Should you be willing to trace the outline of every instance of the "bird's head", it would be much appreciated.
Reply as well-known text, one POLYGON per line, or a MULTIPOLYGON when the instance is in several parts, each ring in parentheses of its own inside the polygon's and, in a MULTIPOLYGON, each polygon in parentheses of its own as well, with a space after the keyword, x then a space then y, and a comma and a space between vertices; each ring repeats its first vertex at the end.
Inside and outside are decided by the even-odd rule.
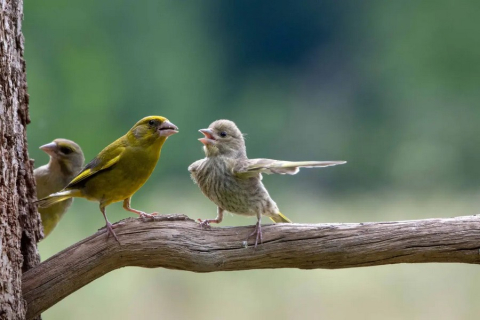
POLYGON ((40 149, 45 152, 50 156, 51 162, 54 161, 60 164, 62 169, 66 170, 72 173, 76 173, 79 172, 83 165, 84 161, 84 155, 82 150, 78 144, 70 140, 58 138, 49 143, 41 146, 40 149))
POLYGON ((199 139, 204 145, 204 150, 207 157, 216 156, 223 156, 235 158, 242 157, 246 157, 246 149, 243 135, 234 122, 227 120, 216 120, 206 129, 201 129, 199 130, 205 137, 199 139))
POLYGON ((142 119, 136 123, 127 135, 134 139, 136 142, 141 143, 151 144, 163 137, 163 141, 168 137, 178 132, 178 128, 165 117, 157 116, 150 116, 142 119))

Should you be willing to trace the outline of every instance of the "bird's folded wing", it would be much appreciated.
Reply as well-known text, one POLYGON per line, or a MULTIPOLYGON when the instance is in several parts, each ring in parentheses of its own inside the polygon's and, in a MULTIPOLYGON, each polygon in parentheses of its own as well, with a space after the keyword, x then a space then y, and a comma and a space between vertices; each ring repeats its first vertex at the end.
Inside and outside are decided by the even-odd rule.
POLYGON ((98 156, 88 163, 80 173, 68 184, 66 188, 69 188, 82 181, 101 171, 111 167, 118 162, 125 148, 123 147, 117 147, 109 152, 101 152, 98 156), (108 154, 109 157, 103 156, 108 154))
POLYGON ((346 161, 308 161, 296 162, 284 161, 269 159, 250 159, 243 161, 239 161, 233 169, 233 173, 240 178, 246 178, 255 176, 262 173, 271 174, 288 174, 293 175, 299 172, 299 168, 303 167, 307 168, 320 167, 325 167, 338 165, 346 163, 346 161))

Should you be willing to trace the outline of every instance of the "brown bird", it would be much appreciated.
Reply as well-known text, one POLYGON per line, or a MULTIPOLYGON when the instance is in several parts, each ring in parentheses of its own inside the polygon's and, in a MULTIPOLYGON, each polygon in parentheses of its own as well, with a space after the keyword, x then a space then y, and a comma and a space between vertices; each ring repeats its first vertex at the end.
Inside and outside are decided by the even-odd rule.
POLYGON ((204 195, 217 205, 217 218, 200 221, 203 227, 209 226, 210 223, 221 223, 224 211, 247 216, 257 216, 257 222, 254 232, 248 236, 247 241, 251 236, 255 236, 255 248, 259 239, 262 243, 261 220, 262 215, 269 217, 274 222, 290 223, 291 221, 280 212, 277 205, 272 199, 262 182, 262 173, 271 174, 296 174, 300 168, 325 167, 338 165, 346 163, 346 161, 310 161, 294 162, 266 159, 248 159, 243 135, 234 122, 227 120, 217 120, 206 129, 198 130, 206 137, 199 139, 204 145, 205 158, 197 161, 190 165, 188 169, 194 182, 198 185, 204 195))
MULTIPOLYGON (((40 149, 47 153, 50 157, 49 163, 34 170, 34 175, 36 182, 37 198, 42 198, 61 190, 79 173, 83 166, 84 160, 84 156, 82 150, 78 144, 70 140, 64 139, 56 139, 52 142, 41 146, 40 149)), ((72 203, 74 199, 66 199, 47 208, 39 208, 44 232, 44 239, 51 233, 68 209, 72 203)))
POLYGON ((158 116, 149 116, 140 120, 124 135, 106 147, 89 163, 83 169, 64 189, 38 201, 39 208, 47 207, 69 198, 78 197, 85 198, 92 201, 98 201, 100 205, 100 210, 105 218, 107 231, 118 241, 112 225, 108 220, 105 211, 105 207, 116 202, 123 201, 123 206, 125 210, 135 213, 142 217, 152 215, 130 207, 131 197, 148 179, 153 171, 159 159, 162 147, 168 137, 178 132, 178 128, 164 117, 158 116))

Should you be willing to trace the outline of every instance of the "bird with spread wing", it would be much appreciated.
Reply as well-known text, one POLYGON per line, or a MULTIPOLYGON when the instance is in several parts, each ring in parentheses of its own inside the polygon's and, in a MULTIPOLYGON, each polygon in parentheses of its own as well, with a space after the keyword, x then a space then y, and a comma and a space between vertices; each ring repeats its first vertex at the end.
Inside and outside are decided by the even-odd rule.
POLYGON ((211 223, 220 223, 223 218, 223 214, 225 210, 236 214, 257 217, 257 223, 254 231, 247 239, 255 235, 255 246, 262 241, 261 220, 262 215, 266 216, 276 223, 292 223, 287 217, 280 212, 277 205, 270 196, 262 182, 262 173, 269 174, 296 174, 302 168, 326 167, 344 164, 347 161, 307 161, 295 162, 266 159, 248 159, 243 135, 234 122, 227 120, 217 120, 206 129, 198 130, 205 136, 199 140, 204 144, 204 151, 207 157, 191 164, 188 169, 194 182, 198 185, 204 195, 217 205, 217 215, 215 219, 200 220, 202 226, 207 227, 211 223))

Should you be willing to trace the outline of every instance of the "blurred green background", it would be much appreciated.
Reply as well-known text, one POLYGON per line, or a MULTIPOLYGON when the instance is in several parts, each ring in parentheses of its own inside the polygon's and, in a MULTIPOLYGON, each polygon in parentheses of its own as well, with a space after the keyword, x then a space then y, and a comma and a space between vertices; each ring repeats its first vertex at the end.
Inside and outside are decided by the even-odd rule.
MULTIPOLYGON (((25 0, 23 29, 26 40, 27 77, 29 86, 31 123, 28 128, 29 152, 38 167, 49 160, 37 147, 58 137, 72 139, 81 145, 88 161, 142 117, 153 114, 167 116, 181 131, 166 142, 158 167, 146 185, 133 198, 132 207, 149 212, 184 213, 193 218, 214 218, 215 208, 188 178, 187 165, 203 157, 198 130, 221 118, 233 119, 247 136, 248 156, 293 160, 348 160, 348 165, 320 170, 303 170, 296 176, 266 176, 264 181, 282 211, 295 222, 309 223, 396 220, 472 215, 479 212, 480 140, 480 44, 479 1, 231 1, 95 1, 25 0)), ((44 313, 44 319, 244 319, 248 318, 271 319, 478 319, 480 291, 478 266, 430 264, 426 265, 401 265, 343 270, 271 270, 199 274, 161 269, 126 268, 112 272, 74 293, 44 313)), ((105 224, 97 204, 79 199, 49 238, 39 244, 43 259, 86 237, 105 224)), ((130 216, 117 203, 107 208, 111 222, 130 216)), ((252 225, 255 220, 227 215, 222 225, 252 225)))

